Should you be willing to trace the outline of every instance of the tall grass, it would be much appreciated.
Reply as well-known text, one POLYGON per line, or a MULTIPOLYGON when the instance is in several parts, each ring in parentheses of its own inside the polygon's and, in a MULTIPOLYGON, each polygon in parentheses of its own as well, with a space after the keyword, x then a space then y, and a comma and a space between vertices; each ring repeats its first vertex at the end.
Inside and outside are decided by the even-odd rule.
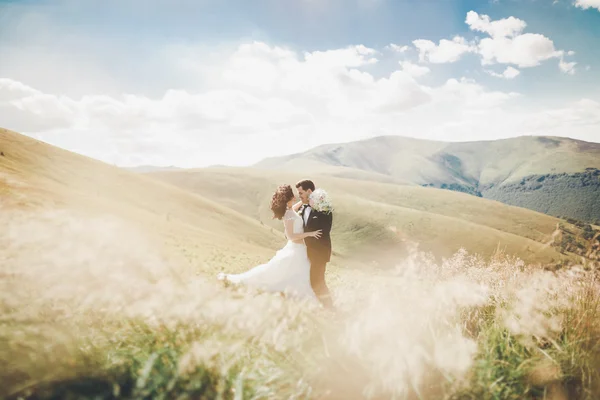
POLYGON ((155 249, 140 239, 143 235, 118 221, 59 213, 2 216, 4 229, 0 234, 0 395, 9 398, 149 398, 264 399, 268 398, 327 399, 594 399, 600 397, 600 288, 593 272, 575 269, 551 272, 499 253, 491 262, 462 251, 438 265, 434 259, 415 250, 393 270, 371 273, 367 270, 343 273, 334 291, 339 310, 335 314, 278 296, 219 286, 211 276, 191 276, 157 255, 155 249))

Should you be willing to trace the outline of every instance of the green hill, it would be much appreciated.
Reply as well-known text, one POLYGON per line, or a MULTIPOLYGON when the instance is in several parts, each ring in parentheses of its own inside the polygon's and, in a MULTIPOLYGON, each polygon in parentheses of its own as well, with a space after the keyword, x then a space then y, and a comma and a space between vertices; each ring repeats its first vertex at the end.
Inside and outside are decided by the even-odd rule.
POLYGON ((592 222, 600 219, 600 208, 597 201, 600 191, 600 180, 597 172, 600 167, 600 144, 555 137, 521 137, 501 140, 457 143, 439 142, 389 136, 348 143, 325 145, 303 153, 282 157, 267 159, 254 166, 258 168, 272 170, 285 170, 322 171, 329 174, 336 175, 345 170, 348 177, 362 179, 356 172, 353 177, 351 171, 366 171, 395 179, 399 182, 459 191, 556 216, 568 217, 592 222), (536 181, 533 185, 525 184, 536 181))

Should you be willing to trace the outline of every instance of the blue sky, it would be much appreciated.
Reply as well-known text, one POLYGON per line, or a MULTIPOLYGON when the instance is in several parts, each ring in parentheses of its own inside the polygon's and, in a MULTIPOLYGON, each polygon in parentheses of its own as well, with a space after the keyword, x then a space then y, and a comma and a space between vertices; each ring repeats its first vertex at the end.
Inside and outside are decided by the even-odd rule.
POLYGON ((201 166, 213 163, 244 165, 269 156, 303 149, 286 141, 275 148, 273 138, 292 138, 298 134, 307 135, 306 147, 328 142, 355 140, 380 134, 397 134, 440 140, 483 140, 527 134, 567 135, 585 140, 600 141, 600 132, 595 115, 600 96, 600 0, 508 0, 487 1, 359 0, 295 0, 223 1, 204 0, 0 1, 0 103, 0 116, 14 129, 61 146, 118 164, 156 163, 201 166), (458 37, 460 44, 456 54, 437 52, 440 41, 458 37), (476 124, 493 120, 515 119, 511 124, 487 133, 476 124), (493 28, 511 23, 515 30, 492 37, 493 28), (470 10, 475 13, 479 30, 464 22, 470 10), (192 148, 204 156, 181 157, 181 152, 192 148), (308 63, 306 54, 320 55, 325 54, 320 62, 308 63), (435 46, 426 51, 416 41, 435 46), (586 8, 575 5, 579 1, 592 6, 586 8), (573 130, 567 123, 584 127, 573 130))

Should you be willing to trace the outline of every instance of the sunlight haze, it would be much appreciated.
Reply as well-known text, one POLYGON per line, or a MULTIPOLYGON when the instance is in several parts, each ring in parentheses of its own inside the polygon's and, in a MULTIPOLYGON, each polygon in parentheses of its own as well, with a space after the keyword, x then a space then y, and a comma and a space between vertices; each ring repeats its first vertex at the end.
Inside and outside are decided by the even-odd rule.
POLYGON ((600 389, 600 0, 0 0, 0 399, 386 400, 599 400, 600 389))

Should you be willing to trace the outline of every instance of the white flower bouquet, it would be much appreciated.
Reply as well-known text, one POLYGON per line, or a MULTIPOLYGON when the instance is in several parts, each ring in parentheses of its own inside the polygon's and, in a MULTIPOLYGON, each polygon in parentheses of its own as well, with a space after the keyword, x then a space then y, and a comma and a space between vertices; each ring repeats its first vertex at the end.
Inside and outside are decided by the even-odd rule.
POLYGON ((322 212, 327 214, 333 212, 333 206, 328 194, 325 190, 319 188, 312 192, 309 198, 309 203, 315 211, 322 212))

